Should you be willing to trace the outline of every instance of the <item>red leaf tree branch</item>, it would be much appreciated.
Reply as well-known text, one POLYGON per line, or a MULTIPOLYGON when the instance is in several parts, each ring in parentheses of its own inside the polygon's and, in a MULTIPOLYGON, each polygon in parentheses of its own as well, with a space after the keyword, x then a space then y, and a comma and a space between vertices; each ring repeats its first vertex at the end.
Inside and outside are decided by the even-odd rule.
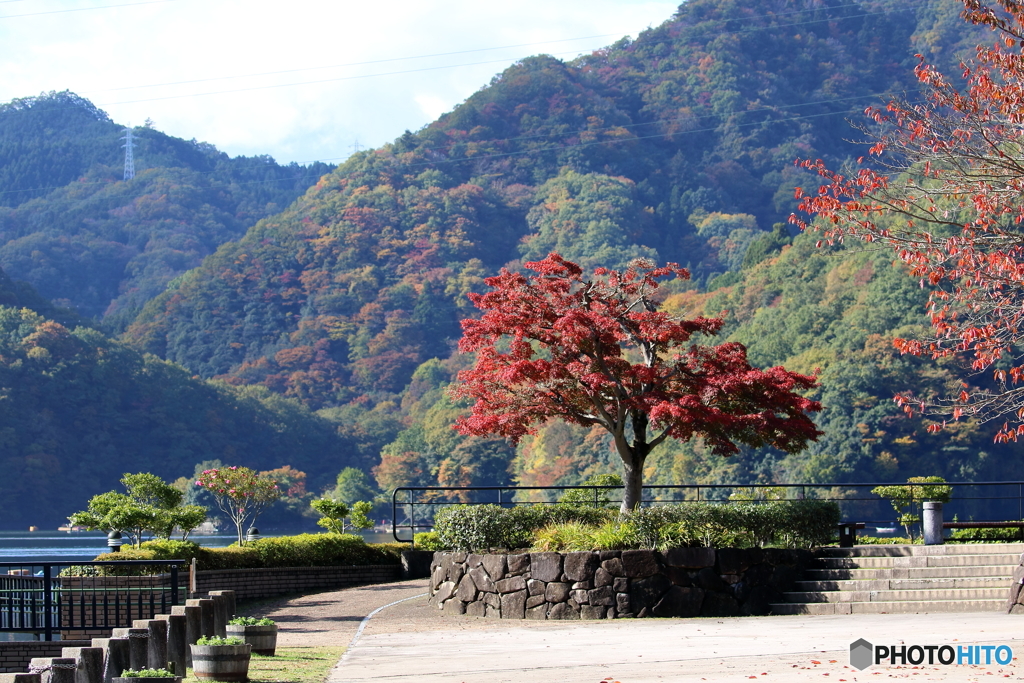
POLYGON ((464 434, 505 436, 516 443, 546 420, 557 419, 584 426, 598 425, 608 431, 622 460, 626 483, 622 511, 633 510, 641 500, 643 465, 650 452, 669 438, 685 440, 700 436, 715 454, 729 455, 738 451, 737 442, 756 447, 768 445, 795 453, 821 434, 807 414, 821 409, 819 404, 798 394, 816 386, 814 378, 777 368, 762 371, 749 365, 744 347, 737 342, 705 347, 690 342, 695 334, 716 335, 723 321, 704 317, 679 321, 656 309, 655 298, 661 277, 689 278, 688 272, 674 264, 658 267, 646 260, 636 260, 624 272, 599 269, 587 280, 579 266, 552 253, 545 260, 525 264, 534 275, 505 271, 484 281, 493 291, 470 298, 484 312, 481 318, 464 320, 460 351, 477 354, 474 368, 460 372, 452 396, 474 400, 470 415, 459 419, 455 428, 464 434))
MULTIPOLYGON (((909 395, 897 395, 896 400, 910 414, 921 411, 955 419, 968 414, 983 420, 1008 417, 996 439, 1004 441, 1024 434, 1024 372, 1020 349, 1024 320, 1024 138, 1024 5, 1016 0, 998 0, 990 6, 975 0, 964 0, 966 20, 989 27, 1001 37, 994 47, 978 47, 975 60, 962 64, 965 86, 960 90, 933 67, 922 62, 915 71, 928 96, 922 104, 894 98, 884 109, 869 108, 866 113, 879 124, 870 153, 880 164, 879 170, 861 169, 849 175, 828 170, 820 160, 798 162, 820 174, 826 181, 813 196, 796 189, 802 211, 820 217, 812 224, 830 244, 849 237, 888 245, 923 283, 933 288, 928 310, 934 334, 925 339, 895 339, 896 347, 903 352, 939 358, 967 354, 974 372, 992 371, 992 382, 930 405, 909 395)), ((795 217, 791 219, 805 229, 809 224, 795 217)))

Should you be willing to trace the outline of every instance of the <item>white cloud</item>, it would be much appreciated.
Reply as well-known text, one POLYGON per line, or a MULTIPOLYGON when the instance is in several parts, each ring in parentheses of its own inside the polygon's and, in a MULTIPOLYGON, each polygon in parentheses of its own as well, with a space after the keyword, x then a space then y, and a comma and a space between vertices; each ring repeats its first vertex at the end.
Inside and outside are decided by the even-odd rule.
POLYGON ((91 99, 120 123, 141 124, 147 117, 168 134, 211 142, 230 154, 270 154, 281 161, 340 160, 349 154, 357 137, 365 148, 392 140, 406 129, 416 130, 461 102, 514 61, 544 51, 567 59, 666 20, 675 9, 675 2, 617 0, 523 0, 517 3, 483 3, 478 0, 354 2, 334 0, 296 0, 288 4, 266 0, 182 0, 81 11, 18 17, 13 15, 112 5, 111 0, 34 0, 0 5, 0 101, 66 88, 91 99))

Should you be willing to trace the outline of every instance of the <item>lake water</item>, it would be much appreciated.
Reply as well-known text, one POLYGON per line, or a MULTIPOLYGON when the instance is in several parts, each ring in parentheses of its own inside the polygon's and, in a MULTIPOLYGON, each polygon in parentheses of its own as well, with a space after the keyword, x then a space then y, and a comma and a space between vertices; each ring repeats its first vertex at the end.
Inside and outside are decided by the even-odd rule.
MULTIPOLYGON (((90 560, 100 553, 107 552, 106 534, 99 532, 71 532, 49 531, 19 532, 0 532, 0 561, 8 562, 19 561, 60 560, 90 560)), ((235 542, 236 538, 233 534, 193 535, 188 538, 206 547, 225 547, 235 542)), ((363 533, 366 542, 392 542, 393 538, 390 533, 363 533)), ((264 534, 265 537, 284 534, 264 534)))

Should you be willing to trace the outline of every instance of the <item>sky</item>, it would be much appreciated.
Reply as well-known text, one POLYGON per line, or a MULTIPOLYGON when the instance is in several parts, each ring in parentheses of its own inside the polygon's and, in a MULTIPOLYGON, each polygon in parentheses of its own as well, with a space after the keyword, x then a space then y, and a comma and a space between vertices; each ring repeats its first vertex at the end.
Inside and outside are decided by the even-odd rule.
POLYGON ((340 163, 355 150, 379 146, 410 130, 416 131, 466 99, 515 61, 534 54, 550 54, 568 60, 670 19, 678 3, 653 0, 519 0, 510 3, 481 0, 383 0, 357 3, 346 0, 5 0, 0 0, 0 103, 49 91, 70 90, 92 101, 120 124, 139 126, 150 120, 155 128, 178 137, 211 143, 232 156, 268 154, 283 163, 321 161, 340 163))

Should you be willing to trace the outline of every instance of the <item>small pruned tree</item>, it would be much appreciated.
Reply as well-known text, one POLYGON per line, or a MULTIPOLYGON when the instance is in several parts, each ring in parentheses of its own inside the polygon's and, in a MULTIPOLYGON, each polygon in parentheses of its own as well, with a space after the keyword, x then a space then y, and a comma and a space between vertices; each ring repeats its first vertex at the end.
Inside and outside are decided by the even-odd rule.
POLYGON ((344 503, 327 498, 321 498, 311 502, 310 507, 322 516, 316 523, 332 533, 344 533, 348 530, 373 528, 373 523, 369 516, 373 506, 372 502, 360 501, 356 502, 350 507, 344 503))
POLYGON ((113 491, 95 496, 90 500, 87 510, 75 513, 68 518, 71 524, 127 534, 132 545, 138 548, 148 531, 159 538, 169 538, 177 527, 181 532, 183 540, 206 519, 206 509, 197 505, 181 505, 184 494, 152 473, 126 474, 119 480, 126 490, 126 494, 113 491))
POLYGON ((912 543, 915 537, 914 526, 920 522, 919 506, 922 501, 932 501, 948 503, 952 495, 952 486, 947 485, 944 478, 936 476, 927 477, 912 477, 907 480, 907 484, 901 485, 886 485, 873 488, 871 492, 889 500, 898 516, 897 521, 903 525, 912 543))
POLYGON ((624 493, 620 512, 633 511, 641 501, 643 468, 649 453, 670 438, 688 440, 698 436, 715 455, 737 454, 739 444, 796 452, 821 434, 807 414, 820 410, 820 404, 799 394, 816 387, 815 378, 787 371, 781 367, 762 370, 748 364, 745 346, 735 342, 706 347, 693 342, 694 335, 715 336, 723 321, 709 318, 676 319, 657 309, 659 280, 668 277, 688 278, 690 273, 674 264, 658 267, 650 260, 638 259, 621 272, 599 268, 587 279, 579 266, 553 253, 543 260, 524 264, 531 274, 503 271, 484 281, 493 291, 468 296, 483 313, 480 319, 464 319, 459 351, 477 354, 473 368, 460 372, 451 392, 454 398, 473 400, 470 415, 458 418, 455 428, 463 434, 484 435, 497 434, 516 442, 552 418, 584 426, 599 426, 608 431, 624 467, 624 493))
POLYGON ((253 524, 261 511, 280 497, 281 492, 277 484, 269 478, 261 476, 254 470, 246 467, 233 466, 229 467, 204 470, 197 480, 196 485, 203 488, 212 495, 218 506, 235 525, 238 545, 242 546, 245 542, 243 530, 247 522, 253 524))

